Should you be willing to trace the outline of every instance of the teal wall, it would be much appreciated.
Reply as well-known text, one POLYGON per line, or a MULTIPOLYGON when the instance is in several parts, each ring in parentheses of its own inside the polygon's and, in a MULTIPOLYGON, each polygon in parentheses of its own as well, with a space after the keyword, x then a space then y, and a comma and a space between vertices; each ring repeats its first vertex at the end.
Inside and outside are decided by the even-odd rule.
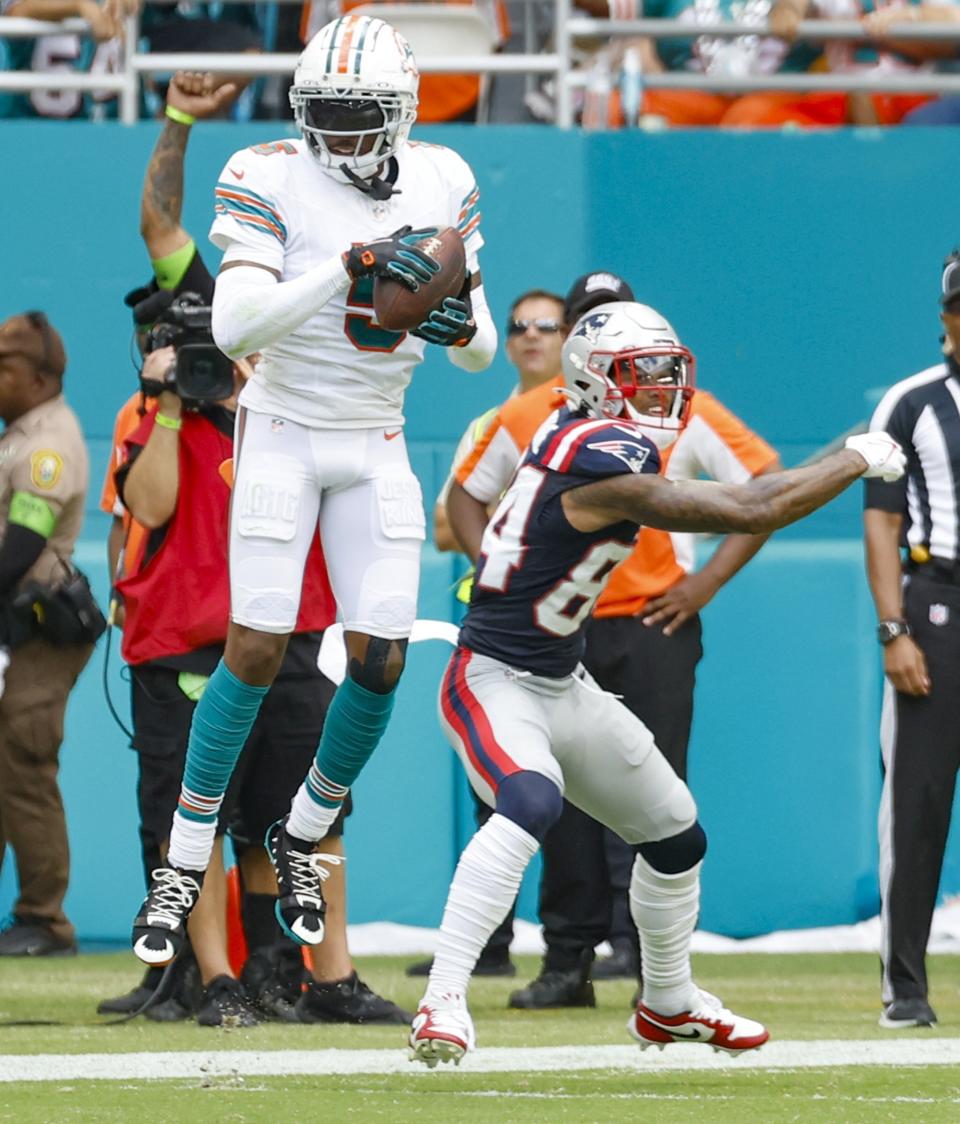
MULTIPOLYGON (((951 187, 960 147, 955 130, 854 131, 818 134, 562 134, 546 128, 424 129, 424 137, 453 145, 472 162, 482 191, 485 282, 498 323, 515 293, 536 285, 564 290, 576 274, 602 266, 625 274, 641 297, 667 314, 699 358, 699 379, 776 445, 791 465, 866 415, 868 393, 936 360, 938 263, 959 239, 951 187)), ((703 925, 731 934, 856 920, 876 909, 875 817, 879 788, 876 740, 880 668, 861 561, 857 488, 777 537, 707 610, 692 752, 692 782, 712 843, 704 885, 703 925)), ((139 186, 157 127, 9 122, 1 125, 0 316, 27 307, 43 307, 65 336, 70 357, 67 389, 90 441, 97 487, 104 468, 114 411, 135 386, 124 292, 149 276, 137 229, 139 186)), ((442 644, 416 645, 388 738, 357 786, 358 810, 349 829, 351 919, 437 924, 450 873, 471 821, 461 774, 433 719, 434 696, 444 659, 442 644)), ((141 890, 133 808, 134 759, 102 701, 102 645, 71 699, 62 773, 75 861, 68 910, 86 938, 122 938, 141 890)), ((466 376, 434 353, 417 374, 407 400, 412 460, 428 496, 435 494, 465 422, 510 391, 510 371, 501 358, 487 374, 466 376)), ((204 247, 213 181, 231 151, 284 130, 211 124, 195 131, 188 160, 186 223, 204 247)), ((454 562, 427 550, 420 616, 450 616, 454 562)), ((103 592, 105 517, 97 513, 94 487, 80 559, 103 592)), ((943 889, 960 890, 960 847, 952 845, 943 889)), ((126 692, 115 650, 108 680, 124 715, 126 692)), ((12 899, 12 871, 0 874, 0 913, 12 899)), ((527 879, 522 913, 533 916, 533 879, 527 879)))

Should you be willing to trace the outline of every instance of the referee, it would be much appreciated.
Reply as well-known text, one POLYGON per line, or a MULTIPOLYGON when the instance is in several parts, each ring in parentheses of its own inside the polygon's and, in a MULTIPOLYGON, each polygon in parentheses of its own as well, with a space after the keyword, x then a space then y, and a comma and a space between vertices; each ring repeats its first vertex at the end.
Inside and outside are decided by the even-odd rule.
POLYGON ((868 577, 879 620, 878 630, 886 677, 880 730, 884 779, 879 818, 883 1028, 932 1026, 937 1019, 928 1002, 925 954, 938 889, 960 756, 960 402, 960 251, 953 252, 943 265, 941 319, 945 328, 944 361, 895 384, 880 401, 869 429, 886 431, 901 443, 908 458, 906 475, 896 483, 866 482, 864 523, 868 577))

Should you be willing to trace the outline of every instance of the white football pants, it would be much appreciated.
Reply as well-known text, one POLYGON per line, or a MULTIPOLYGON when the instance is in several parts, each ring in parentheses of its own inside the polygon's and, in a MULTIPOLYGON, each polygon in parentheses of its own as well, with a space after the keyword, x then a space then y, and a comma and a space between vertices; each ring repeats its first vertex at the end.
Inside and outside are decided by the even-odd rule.
POLYGON ((426 531, 420 484, 409 467, 403 433, 398 429, 318 429, 243 408, 237 414, 230 534, 231 617, 236 623, 264 632, 282 634, 293 631, 298 615, 305 560, 318 523, 322 550, 344 629, 389 639, 408 638, 415 619, 421 547, 426 531))
POLYGON ((493 808, 500 782, 509 774, 530 769, 552 780, 570 802, 632 844, 662 840, 682 832, 695 822, 697 813, 693 797, 656 746, 651 732, 617 697, 601 689, 583 668, 563 679, 552 679, 516 670, 499 661, 459 647, 452 656, 440 688, 440 721, 478 796, 493 808))

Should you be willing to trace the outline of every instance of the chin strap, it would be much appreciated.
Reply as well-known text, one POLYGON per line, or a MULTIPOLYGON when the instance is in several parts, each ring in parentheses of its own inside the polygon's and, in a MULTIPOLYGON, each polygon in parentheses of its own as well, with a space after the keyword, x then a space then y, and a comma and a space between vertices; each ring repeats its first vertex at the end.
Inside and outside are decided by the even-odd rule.
POLYGON ((346 176, 353 186, 363 193, 369 195, 375 200, 383 202, 390 199, 392 195, 402 193, 391 183, 375 175, 368 180, 363 179, 357 175, 344 163, 339 166, 339 170, 346 176))

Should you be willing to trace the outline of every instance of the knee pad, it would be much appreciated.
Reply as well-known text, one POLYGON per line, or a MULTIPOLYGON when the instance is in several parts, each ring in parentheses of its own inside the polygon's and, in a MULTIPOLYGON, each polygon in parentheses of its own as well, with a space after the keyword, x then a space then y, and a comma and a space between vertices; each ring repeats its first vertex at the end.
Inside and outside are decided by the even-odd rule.
POLYGON ((562 794, 554 782, 538 773, 528 770, 511 774, 502 781, 497 792, 495 811, 509 819, 542 843, 547 831, 560 816, 563 804, 562 794))
POLYGON ((678 834, 659 841, 640 844, 638 850, 649 865, 660 873, 669 875, 682 873, 692 868, 704 857, 707 847, 707 837, 698 821, 678 834))
POLYGON ((374 694, 388 694, 396 687, 405 664, 405 656, 408 643, 408 639, 389 639, 370 636, 364 659, 351 658, 349 662, 348 673, 352 680, 374 694))

